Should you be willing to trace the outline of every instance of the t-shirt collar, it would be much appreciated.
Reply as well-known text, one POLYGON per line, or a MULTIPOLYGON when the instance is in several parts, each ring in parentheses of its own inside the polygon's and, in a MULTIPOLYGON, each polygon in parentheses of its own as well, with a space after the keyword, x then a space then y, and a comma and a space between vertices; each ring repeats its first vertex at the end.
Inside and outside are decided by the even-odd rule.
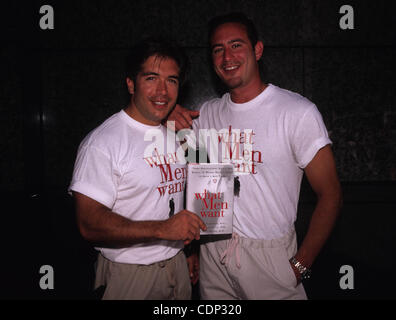
POLYGON ((261 105, 264 101, 271 93, 271 90, 272 92, 274 86, 270 83, 269 83, 267 87, 257 96, 251 100, 247 102, 243 103, 235 103, 231 100, 231 96, 230 93, 226 93, 225 99, 226 99, 227 104, 233 112, 234 111, 245 111, 252 108, 257 107, 257 105, 261 105))
POLYGON ((127 124, 133 127, 141 130, 154 129, 159 129, 163 126, 161 124, 157 125, 150 125, 144 124, 136 120, 131 117, 123 110, 120 111, 120 116, 123 120, 127 122, 127 124))

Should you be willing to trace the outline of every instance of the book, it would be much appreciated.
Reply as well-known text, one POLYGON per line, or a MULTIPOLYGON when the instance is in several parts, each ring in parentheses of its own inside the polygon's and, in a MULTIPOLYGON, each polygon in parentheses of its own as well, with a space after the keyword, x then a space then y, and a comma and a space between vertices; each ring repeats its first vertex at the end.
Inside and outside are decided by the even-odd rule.
POLYGON ((233 224, 233 209, 234 187, 234 168, 232 164, 204 163, 199 164, 188 164, 186 194, 186 209, 198 215, 208 227, 206 231, 201 231, 201 235, 226 234, 232 234, 233 224))

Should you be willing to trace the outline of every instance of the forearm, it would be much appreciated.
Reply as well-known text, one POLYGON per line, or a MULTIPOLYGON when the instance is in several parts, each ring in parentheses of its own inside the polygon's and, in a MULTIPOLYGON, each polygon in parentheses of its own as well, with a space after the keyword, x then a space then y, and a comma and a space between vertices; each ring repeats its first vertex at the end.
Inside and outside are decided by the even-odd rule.
POLYGON ((188 244, 194 239, 199 240, 200 229, 206 230, 206 226, 198 216, 193 213, 186 210, 182 210, 166 220, 154 221, 133 221, 114 212, 100 203, 78 192, 73 192, 76 202, 77 223, 81 234, 84 238, 98 246, 105 247, 128 247, 134 244, 139 243, 157 240, 183 240, 184 244, 188 244))
POLYGON ((299 261, 305 266, 309 268, 312 264, 329 237, 333 229, 342 205, 342 198, 340 190, 327 195, 318 196, 318 201, 313 213, 312 216, 307 233, 295 257, 299 261))
POLYGON ((161 232, 160 232, 162 221, 132 221, 106 208, 103 208, 89 214, 89 219, 79 217, 78 222, 79 228, 82 235, 85 239, 99 246, 106 247, 127 247, 137 243, 153 241, 161 238, 161 232))

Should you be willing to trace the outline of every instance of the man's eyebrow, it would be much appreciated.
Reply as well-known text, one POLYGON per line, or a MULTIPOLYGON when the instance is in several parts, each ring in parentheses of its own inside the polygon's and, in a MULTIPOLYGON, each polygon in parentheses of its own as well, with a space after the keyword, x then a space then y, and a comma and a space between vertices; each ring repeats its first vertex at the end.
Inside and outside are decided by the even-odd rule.
POLYGON ((243 39, 239 38, 235 39, 233 39, 227 42, 229 43, 240 42, 245 43, 247 42, 243 39))
POLYGON ((143 76, 155 75, 158 76, 159 74, 154 72, 146 71, 148 72, 143 72, 142 75, 143 76))
MULTIPOLYGON (((240 38, 235 38, 237 39, 233 39, 226 42, 229 44, 230 43, 241 42, 243 43, 247 43, 244 39, 240 38)), ((220 43, 216 43, 214 44, 213 44, 211 48, 213 49, 213 48, 224 45, 220 43)))
MULTIPOLYGON (((155 72, 147 71, 148 72, 144 72, 141 74, 144 78, 144 76, 159 76, 159 74, 155 72)), ((170 78, 174 79, 179 80, 179 76, 177 75, 171 75, 167 77, 170 78)))

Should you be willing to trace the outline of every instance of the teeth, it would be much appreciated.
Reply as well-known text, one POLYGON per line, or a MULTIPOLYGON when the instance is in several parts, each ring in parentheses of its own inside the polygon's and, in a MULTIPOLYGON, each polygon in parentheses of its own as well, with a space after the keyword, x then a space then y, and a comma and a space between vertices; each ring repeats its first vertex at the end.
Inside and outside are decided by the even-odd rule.
POLYGON ((227 71, 233 70, 238 68, 238 66, 232 66, 230 67, 225 67, 224 69, 227 71))
POLYGON ((164 105, 167 103, 163 102, 153 102, 156 104, 160 105, 164 105))

